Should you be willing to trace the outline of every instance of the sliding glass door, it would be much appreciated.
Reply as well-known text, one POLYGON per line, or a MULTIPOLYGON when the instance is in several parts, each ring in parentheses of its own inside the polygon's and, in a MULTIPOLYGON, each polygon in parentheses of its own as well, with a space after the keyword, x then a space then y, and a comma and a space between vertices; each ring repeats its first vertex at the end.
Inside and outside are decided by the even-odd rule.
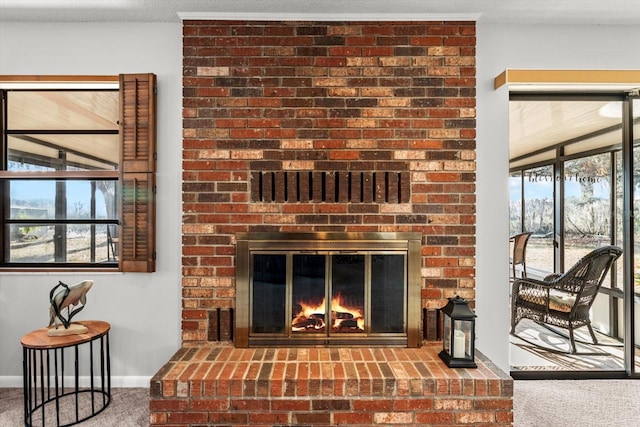
POLYGON ((565 351, 564 330, 550 333, 535 322, 519 323, 515 336, 511 338, 511 373, 525 371, 550 374, 542 377, 552 377, 559 372, 574 371, 616 377, 640 372, 637 362, 640 356, 635 344, 640 340, 640 275, 640 100, 624 94, 527 94, 511 94, 510 111, 510 171, 509 184, 511 191, 510 234, 532 232, 527 249, 527 275, 541 280, 550 273, 561 274, 574 266, 584 255, 601 246, 616 245, 624 250, 623 255, 614 265, 606 277, 590 311, 591 324, 598 338, 597 346, 592 344, 587 328, 578 329, 576 335, 580 342, 577 354, 565 351))

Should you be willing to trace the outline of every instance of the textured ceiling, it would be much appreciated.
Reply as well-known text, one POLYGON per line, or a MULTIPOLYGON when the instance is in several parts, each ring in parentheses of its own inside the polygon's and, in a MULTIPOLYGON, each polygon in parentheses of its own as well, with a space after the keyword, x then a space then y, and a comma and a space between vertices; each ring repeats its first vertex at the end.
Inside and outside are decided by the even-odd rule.
POLYGON ((259 19, 274 20, 304 19, 313 20, 375 20, 474 19, 483 22, 501 23, 592 24, 640 24, 640 0, 634 0, 91 0, 0 0, 0 21, 73 22, 119 21, 124 22, 179 22, 181 18, 259 19))

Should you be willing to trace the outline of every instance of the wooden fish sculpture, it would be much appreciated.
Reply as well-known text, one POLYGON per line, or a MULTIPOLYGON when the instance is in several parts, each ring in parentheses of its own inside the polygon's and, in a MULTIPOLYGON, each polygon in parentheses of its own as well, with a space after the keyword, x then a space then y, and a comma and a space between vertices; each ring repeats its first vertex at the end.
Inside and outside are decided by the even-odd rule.
POLYGON ((85 280, 76 285, 70 287, 61 282, 52 289, 50 293, 50 320, 49 327, 55 323, 56 330, 59 325, 59 321, 64 325, 65 329, 68 329, 73 316, 83 309, 86 303, 86 295, 94 283, 92 280, 85 280), (61 312, 66 309, 68 311, 66 319, 61 312), (63 287, 59 292, 55 293, 59 287, 63 287))

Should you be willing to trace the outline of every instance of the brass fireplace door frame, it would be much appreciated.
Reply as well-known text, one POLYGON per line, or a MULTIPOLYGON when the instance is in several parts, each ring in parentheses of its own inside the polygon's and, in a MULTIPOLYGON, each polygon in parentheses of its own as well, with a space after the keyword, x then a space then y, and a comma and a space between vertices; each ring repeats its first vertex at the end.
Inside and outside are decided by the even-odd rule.
POLYGON ((270 346, 302 346, 307 345, 320 346, 343 345, 348 342, 349 346, 407 347, 412 348, 420 347, 422 342, 421 289, 421 234, 408 232, 367 233, 272 233, 253 232, 236 234, 236 277, 235 344, 239 348, 270 346), (406 254, 407 266, 406 315, 406 334, 390 334, 388 338, 382 337, 355 339, 347 337, 341 339, 304 341, 306 340, 286 337, 276 338, 257 338, 250 335, 250 259, 252 252, 267 251, 301 251, 307 253, 314 251, 323 252, 332 251, 395 251, 406 254))

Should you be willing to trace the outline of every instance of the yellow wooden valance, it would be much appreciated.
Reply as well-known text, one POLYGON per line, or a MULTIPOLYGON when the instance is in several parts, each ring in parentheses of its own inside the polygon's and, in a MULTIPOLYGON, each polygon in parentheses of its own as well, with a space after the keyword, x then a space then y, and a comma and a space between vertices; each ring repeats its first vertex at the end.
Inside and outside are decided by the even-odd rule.
POLYGON ((549 89, 576 89, 580 88, 600 90, 614 89, 619 90, 628 90, 640 87, 640 70, 545 70, 523 69, 507 69, 494 79, 494 88, 497 89, 505 85, 512 89, 532 90, 549 89))

